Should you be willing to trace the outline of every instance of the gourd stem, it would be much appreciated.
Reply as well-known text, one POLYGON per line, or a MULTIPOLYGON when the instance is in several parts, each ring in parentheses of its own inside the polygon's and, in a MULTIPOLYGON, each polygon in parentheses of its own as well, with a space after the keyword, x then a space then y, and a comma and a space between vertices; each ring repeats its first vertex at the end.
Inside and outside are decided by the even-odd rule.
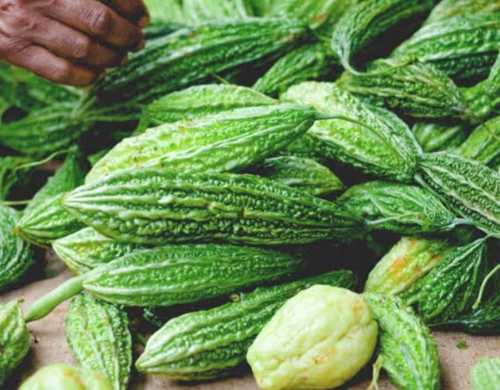
POLYGON ((484 291, 489 280, 494 274, 500 270, 500 264, 499 264, 491 270, 487 275, 483 281, 480 288, 478 296, 472 308, 475 309, 480 305, 484 292, 484 291))
POLYGON ((81 292, 83 288, 83 282, 86 276, 82 275, 68 280, 32 304, 29 308, 25 317, 25 321, 28 322, 34 321, 42 318, 49 314, 53 309, 66 300, 81 292))

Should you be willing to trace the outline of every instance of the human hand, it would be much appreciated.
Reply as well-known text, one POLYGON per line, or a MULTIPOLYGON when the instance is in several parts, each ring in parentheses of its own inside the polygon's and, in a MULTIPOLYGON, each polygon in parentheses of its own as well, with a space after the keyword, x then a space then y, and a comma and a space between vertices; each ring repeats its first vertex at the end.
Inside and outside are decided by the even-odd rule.
POLYGON ((0 59, 29 70, 56 83, 78 86, 90 85, 106 68, 119 65, 128 51, 139 48, 143 43, 142 27, 147 23, 147 13, 142 0, 106 0, 106 5, 97 0, 0 0, 0 59))

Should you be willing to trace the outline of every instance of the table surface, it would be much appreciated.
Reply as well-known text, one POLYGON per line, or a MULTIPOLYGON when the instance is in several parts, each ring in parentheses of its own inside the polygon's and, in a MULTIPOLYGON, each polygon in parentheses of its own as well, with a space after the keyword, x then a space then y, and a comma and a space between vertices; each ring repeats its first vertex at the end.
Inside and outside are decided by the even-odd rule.
MULTIPOLYGON (((438 344, 442 368, 443 390, 465 390, 470 389, 470 368, 481 356, 493 356, 500 357, 500 337, 496 336, 483 337, 454 332, 434 332, 438 344), (457 348, 458 341, 465 341, 466 348, 457 348)), ((32 348, 28 357, 8 384, 7 389, 15 389, 22 380, 44 365, 63 362, 74 365, 76 364, 65 341, 64 330, 64 317, 67 310, 67 302, 56 308, 50 315, 41 320, 28 324, 33 339, 32 348)), ((134 390, 138 389, 155 390, 159 389, 170 390, 190 389, 197 390, 256 390, 257 386, 250 374, 240 377, 206 383, 185 385, 176 383, 162 378, 149 376, 145 377, 134 373, 130 389, 134 390)), ((14 299, 23 299, 23 307, 27 307, 32 302, 52 289, 70 277, 71 273, 65 269, 61 262, 53 258, 48 263, 46 271, 51 277, 37 281, 0 295, 0 301, 4 302, 14 299)), ((359 390, 367 388, 370 382, 371 369, 366 369, 349 384, 342 388, 359 390)), ((380 390, 394 389, 383 376, 380 382, 380 390)))

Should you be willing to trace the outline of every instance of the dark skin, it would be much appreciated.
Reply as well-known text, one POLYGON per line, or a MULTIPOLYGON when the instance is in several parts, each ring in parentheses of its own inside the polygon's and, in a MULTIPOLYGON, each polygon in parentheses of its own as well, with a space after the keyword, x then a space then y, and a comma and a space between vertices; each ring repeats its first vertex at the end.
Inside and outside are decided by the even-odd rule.
POLYGON ((107 0, 103 2, 96 0, 0 0, 0 59, 33 72, 47 79, 57 83, 76 86, 86 86, 95 81, 106 68, 113 67, 121 64, 129 51, 137 50, 143 46, 142 28, 147 24, 148 16, 142 0, 107 0))

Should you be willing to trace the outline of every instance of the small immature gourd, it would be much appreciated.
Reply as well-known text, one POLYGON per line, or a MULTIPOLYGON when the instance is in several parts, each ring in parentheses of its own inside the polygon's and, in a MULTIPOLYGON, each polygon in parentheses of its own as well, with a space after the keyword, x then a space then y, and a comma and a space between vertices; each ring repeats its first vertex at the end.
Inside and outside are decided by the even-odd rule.
POLYGON ((367 304, 362 296, 346 289, 320 285, 316 285, 298 294, 286 303, 263 329, 248 351, 247 358, 260 387, 265 390, 308 389, 328 389, 340 386, 351 378, 370 360, 377 341, 378 328, 367 304))

